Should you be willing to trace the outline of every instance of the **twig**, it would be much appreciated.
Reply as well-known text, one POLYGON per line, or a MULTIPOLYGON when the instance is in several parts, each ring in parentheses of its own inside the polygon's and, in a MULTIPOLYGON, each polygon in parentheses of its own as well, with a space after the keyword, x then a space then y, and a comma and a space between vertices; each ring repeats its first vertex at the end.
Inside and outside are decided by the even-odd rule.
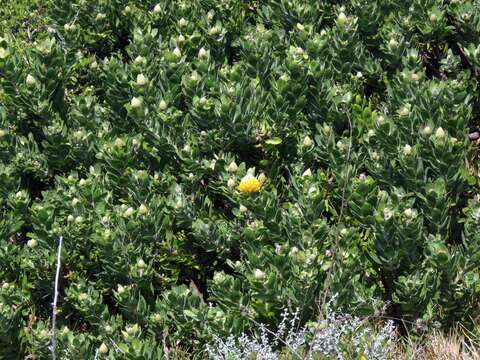
POLYGON ((60 274, 61 264, 61 251, 63 239, 60 235, 58 248, 57 253, 57 264, 55 280, 54 293, 53 305, 52 318, 52 345, 51 343, 52 360, 56 360, 56 319, 57 311, 58 291, 60 274))

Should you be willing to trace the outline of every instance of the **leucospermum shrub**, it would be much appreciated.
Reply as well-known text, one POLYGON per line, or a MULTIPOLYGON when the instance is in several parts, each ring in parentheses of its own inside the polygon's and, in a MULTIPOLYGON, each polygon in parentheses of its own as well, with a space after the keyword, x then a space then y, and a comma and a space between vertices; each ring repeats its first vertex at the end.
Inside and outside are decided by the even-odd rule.
POLYGON ((372 299, 387 303, 386 316, 394 319, 403 331, 419 331, 412 323, 450 327, 458 321, 473 329, 478 316, 480 248, 477 161, 475 134, 478 125, 479 5, 474 1, 421 0, 408 2, 346 0, 335 3, 328 1, 194 1, 87 0, 45 1, 28 4, 28 17, 11 3, 0 14, 10 14, 0 35, 0 358, 50 357, 53 285, 59 236, 64 237, 56 334, 58 358, 153 359, 180 351, 201 358, 213 339, 252 334, 256 322, 274 330, 280 325, 283 309, 299 309, 299 324, 314 322, 334 293, 339 310, 359 316, 376 314, 372 299))

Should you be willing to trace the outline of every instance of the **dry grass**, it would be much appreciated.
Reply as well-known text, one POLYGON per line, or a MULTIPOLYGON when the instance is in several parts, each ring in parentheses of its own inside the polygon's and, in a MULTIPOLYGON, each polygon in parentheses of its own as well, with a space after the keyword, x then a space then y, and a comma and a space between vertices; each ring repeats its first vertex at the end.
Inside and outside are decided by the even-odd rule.
POLYGON ((480 360, 480 344, 476 341, 464 329, 457 329, 447 334, 436 332, 427 336, 425 341, 420 343, 408 341, 399 346, 394 356, 395 360, 445 360, 480 360))

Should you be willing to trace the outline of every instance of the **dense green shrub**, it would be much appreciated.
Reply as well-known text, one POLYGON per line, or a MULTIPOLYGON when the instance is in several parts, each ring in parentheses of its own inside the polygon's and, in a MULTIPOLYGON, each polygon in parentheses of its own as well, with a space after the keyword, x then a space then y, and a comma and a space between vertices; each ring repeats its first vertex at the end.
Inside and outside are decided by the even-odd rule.
POLYGON ((387 303, 387 315, 404 324, 439 321, 446 329, 458 320, 471 327, 478 315, 480 249, 478 184, 475 148, 467 135, 477 126, 480 55, 480 4, 476 1, 415 0, 406 2, 349 0, 196 1, 84 0, 63 1, 45 0, 27 10, 28 17, 11 5, 0 13, 9 17, 0 39, 0 340, 0 357, 10 359, 32 354, 42 359, 49 357, 51 309, 58 239, 64 237, 58 321, 58 351, 61 358, 161 359, 169 349, 181 348, 201 356, 212 337, 246 333, 255 321, 277 326, 283 309, 300 309, 300 322, 313 321, 334 293, 339 309, 361 315, 375 314, 378 300, 387 303), (253 193, 239 191, 240 179, 250 179, 253 193))

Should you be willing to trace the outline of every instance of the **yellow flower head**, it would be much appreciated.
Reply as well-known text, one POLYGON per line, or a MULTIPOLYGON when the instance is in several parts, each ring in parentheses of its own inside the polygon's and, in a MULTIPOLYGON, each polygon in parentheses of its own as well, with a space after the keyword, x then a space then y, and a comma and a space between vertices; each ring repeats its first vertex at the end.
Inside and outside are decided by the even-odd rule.
POLYGON ((256 178, 252 175, 248 174, 244 177, 243 177, 238 187, 238 191, 245 193, 254 193, 258 192, 261 188, 262 187, 262 183, 256 178))

